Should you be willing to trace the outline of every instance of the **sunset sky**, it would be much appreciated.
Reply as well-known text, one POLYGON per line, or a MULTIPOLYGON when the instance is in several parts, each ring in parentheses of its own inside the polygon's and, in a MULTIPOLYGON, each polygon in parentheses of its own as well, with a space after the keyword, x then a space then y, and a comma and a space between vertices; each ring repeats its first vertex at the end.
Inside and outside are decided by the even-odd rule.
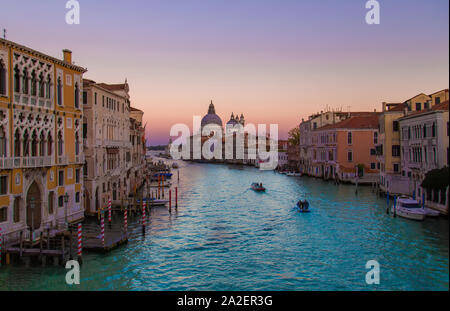
POLYGON ((132 105, 144 111, 148 137, 152 145, 167 143, 170 127, 177 122, 192 125, 192 115, 205 115, 211 98, 224 123, 229 119, 231 113, 244 113, 247 123, 279 123, 280 137, 286 137, 287 131, 309 115, 329 107, 356 110, 380 110, 382 101, 403 101, 421 92, 430 93, 449 87, 449 47, 449 0, 380 0, 381 25, 369 25, 365 24, 365 0, 163 0, 156 1, 146 0, 117 1, 113 0, 79 0, 81 7, 81 25, 69 25, 65 23, 65 0, 17 1, 2 1, 0 15, 0 28, 7 28, 7 39, 62 59, 62 49, 67 48, 73 51, 73 61, 89 70, 84 77, 106 83, 121 83, 127 78, 130 85, 132 105))

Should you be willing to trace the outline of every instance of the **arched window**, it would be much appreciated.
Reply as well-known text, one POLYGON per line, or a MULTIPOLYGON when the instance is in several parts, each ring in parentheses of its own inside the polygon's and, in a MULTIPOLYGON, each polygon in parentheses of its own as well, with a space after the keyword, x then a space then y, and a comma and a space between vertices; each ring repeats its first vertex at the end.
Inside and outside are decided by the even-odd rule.
POLYGON ((33 69, 33 71, 31 75, 31 94, 32 96, 36 96, 37 94, 37 84, 36 73, 33 69))
POLYGON ((47 142, 47 155, 50 156, 52 155, 52 146, 53 142, 52 137, 50 132, 48 133, 47 142))
POLYGON ((61 156, 64 154, 64 143, 62 133, 60 130, 58 133, 58 155, 61 156))
POLYGON ((63 140, 62 133, 60 130, 58 133, 58 138, 57 136, 58 142, 58 155, 61 156, 63 155, 63 140))
POLYGON ((15 133, 14 148, 14 156, 16 157, 20 157, 21 155, 20 137, 20 133, 18 129, 17 129, 15 133))
POLYGON ((7 147, 6 134, 2 125, 0 128, 0 157, 6 157, 7 155, 7 147))
POLYGON ((42 131, 40 135, 39 142, 39 155, 41 156, 45 156, 45 137, 43 131, 42 131))
POLYGON ((14 91, 18 93, 20 92, 20 71, 17 65, 14 70, 14 91))
POLYGON ((43 74, 41 73, 39 77, 39 97, 45 97, 45 82, 43 74))
POLYGON ((50 75, 47 76, 46 89, 46 98, 49 99, 51 98, 51 79, 50 75))
POLYGON ((436 137, 436 124, 437 123, 433 122, 432 127, 432 137, 436 137))
POLYGON ((23 156, 29 156, 29 135, 27 130, 25 130, 25 132, 23 136, 23 156))
POLYGON ((29 80, 27 68, 26 67, 23 71, 22 84, 23 82, 22 89, 22 93, 27 94, 29 94, 29 80))
POLYGON ((60 106, 62 106, 62 86, 61 79, 62 78, 58 77, 57 84, 57 104, 60 106))
POLYGON ((31 156, 35 157, 36 155, 37 157, 37 152, 38 140, 36 130, 32 132, 31 149, 31 156))
POLYGON ((0 94, 5 95, 6 95, 6 82, 7 80, 6 67, 3 62, 4 61, 0 60, 0 94))
POLYGON ((75 108, 79 108, 79 87, 77 82, 75 85, 75 92, 74 97, 75 95, 74 99, 75 97, 74 101, 75 99, 75 108))

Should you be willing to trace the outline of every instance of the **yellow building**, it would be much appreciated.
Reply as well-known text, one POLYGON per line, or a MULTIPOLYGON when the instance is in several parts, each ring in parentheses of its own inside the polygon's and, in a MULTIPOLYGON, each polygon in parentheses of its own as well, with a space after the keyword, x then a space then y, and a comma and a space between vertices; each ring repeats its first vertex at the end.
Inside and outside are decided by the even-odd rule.
POLYGON ((402 175, 401 159, 400 132, 399 119, 405 115, 411 112, 421 111, 430 109, 435 105, 448 100, 449 94, 449 90, 445 89, 428 95, 421 93, 401 103, 383 103, 382 113, 379 118, 380 130, 379 144, 377 147, 377 156, 380 167, 380 175, 379 184, 382 191, 394 194, 406 193, 409 186, 408 180, 402 175))
POLYGON ((42 231, 63 225, 65 221, 74 222, 84 218, 83 187, 83 169, 84 159, 82 147, 83 104, 81 99, 82 89, 82 77, 86 69, 73 65, 71 51, 63 50, 63 60, 55 58, 8 40, 0 39, 0 225, 6 238, 13 239, 21 230, 29 238, 32 227, 35 235, 42 231), (67 203, 63 196, 67 193, 67 203))

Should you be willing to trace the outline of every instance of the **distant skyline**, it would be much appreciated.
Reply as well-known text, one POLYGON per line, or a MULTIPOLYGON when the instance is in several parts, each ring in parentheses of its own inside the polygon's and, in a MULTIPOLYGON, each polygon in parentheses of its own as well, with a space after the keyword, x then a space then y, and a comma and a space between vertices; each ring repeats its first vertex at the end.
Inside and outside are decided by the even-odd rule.
POLYGON ((144 111, 144 124, 147 123, 147 137, 152 145, 167 144, 170 127, 176 123, 185 123, 192 127, 192 115, 206 115, 210 99, 214 101, 216 111, 225 124, 232 112, 245 115, 246 123, 279 123, 280 138, 286 138, 288 131, 309 115, 329 107, 355 110, 380 111, 382 101, 400 102, 421 92, 432 93, 449 86, 449 2, 445 0, 413 0, 379 1, 381 9, 381 25, 369 25, 365 24, 365 0, 304 0, 258 0, 173 0, 95 1, 79 0, 81 11, 80 25, 65 24, 65 0, 30 1, 3 1, 0 13, 0 29, 7 28, 7 39, 62 59, 62 49, 72 49, 75 63, 88 69, 84 77, 98 82, 121 83, 128 79, 132 105, 144 111))

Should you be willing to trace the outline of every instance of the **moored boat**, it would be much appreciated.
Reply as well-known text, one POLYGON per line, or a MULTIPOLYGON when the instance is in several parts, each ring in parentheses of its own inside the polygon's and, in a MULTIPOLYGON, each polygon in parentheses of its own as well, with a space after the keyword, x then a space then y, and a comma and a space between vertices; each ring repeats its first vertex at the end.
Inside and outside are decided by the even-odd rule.
POLYGON ((159 175, 160 177, 163 176, 166 178, 171 178, 173 174, 171 173, 157 173, 152 176, 157 178, 159 175))
POLYGON ((285 174, 288 176, 299 177, 301 176, 301 173, 291 172, 289 172, 285 174))
POLYGON ((397 199, 397 202, 391 208, 391 212, 395 215, 405 218, 413 220, 423 221, 426 216, 426 212, 424 208, 420 205, 418 201, 407 197, 401 197, 397 199))

